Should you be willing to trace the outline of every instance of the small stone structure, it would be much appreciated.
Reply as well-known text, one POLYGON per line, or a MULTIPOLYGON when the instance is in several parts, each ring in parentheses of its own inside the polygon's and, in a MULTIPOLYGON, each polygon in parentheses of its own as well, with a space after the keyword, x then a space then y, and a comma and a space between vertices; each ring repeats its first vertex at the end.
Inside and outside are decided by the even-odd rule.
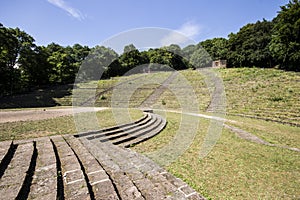
POLYGON ((216 60, 212 62, 212 67, 217 68, 225 68, 227 64, 227 61, 225 60, 216 60))

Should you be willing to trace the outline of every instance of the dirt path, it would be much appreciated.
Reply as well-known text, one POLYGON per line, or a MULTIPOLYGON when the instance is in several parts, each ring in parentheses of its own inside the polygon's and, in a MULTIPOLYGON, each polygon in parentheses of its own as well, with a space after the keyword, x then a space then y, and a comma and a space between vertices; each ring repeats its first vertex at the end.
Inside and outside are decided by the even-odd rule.
POLYGON ((75 113, 86 112, 91 112, 103 110, 108 108, 102 107, 80 107, 78 108, 59 108, 55 109, 51 108, 50 109, 46 108, 43 108, 31 110, 9 111, 4 111, 0 112, 0 123, 12 122, 21 121, 30 121, 46 119, 58 117, 67 115, 71 115, 75 113))
POLYGON ((228 125, 224 124, 224 127, 235 133, 239 138, 247 140, 255 143, 264 145, 277 147, 287 149, 294 151, 300 152, 300 149, 292 147, 279 145, 280 144, 272 144, 250 133, 241 129, 228 125))
POLYGON ((178 74, 178 72, 173 72, 156 90, 154 90, 154 92, 143 101, 139 107, 142 108, 146 108, 150 107, 157 102, 157 101, 161 95, 165 92, 168 87, 169 84, 175 79, 178 74))
MULTIPOLYGON (((278 144, 273 144, 266 141, 253 134, 239 128, 225 124, 225 122, 236 122, 234 121, 219 117, 202 114, 192 113, 189 113, 186 112, 182 114, 185 114, 202 118, 206 118, 206 119, 222 121, 224 122, 223 127, 224 125, 224 128, 228 129, 232 132, 236 134, 239 138, 253 142, 258 144, 276 147, 281 148, 288 149, 292 151, 300 152, 300 149, 298 148, 286 146, 278 144)), ((182 113, 182 112, 174 110, 168 110, 168 112, 178 113, 182 113)), ((154 110, 161 111, 163 110, 156 109, 154 110)))

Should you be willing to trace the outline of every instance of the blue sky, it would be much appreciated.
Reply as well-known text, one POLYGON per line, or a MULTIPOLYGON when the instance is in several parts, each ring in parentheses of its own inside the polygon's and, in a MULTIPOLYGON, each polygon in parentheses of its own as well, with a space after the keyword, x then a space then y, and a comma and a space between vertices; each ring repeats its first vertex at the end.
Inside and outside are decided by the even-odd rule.
POLYGON ((0 3, 0 23, 7 27, 18 27, 34 37, 37 45, 45 45, 54 42, 64 46, 77 43, 92 47, 101 43, 105 40, 121 32, 136 28, 153 27, 167 28, 181 32, 187 36, 198 42, 207 39, 217 37, 225 37, 232 32, 236 32, 245 24, 255 22, 264 18, 270 20, 274 18, 282 5, 288 4, 288 0, 188 0, 184 1, 174 0, 87 0, 2 0, 0 3))

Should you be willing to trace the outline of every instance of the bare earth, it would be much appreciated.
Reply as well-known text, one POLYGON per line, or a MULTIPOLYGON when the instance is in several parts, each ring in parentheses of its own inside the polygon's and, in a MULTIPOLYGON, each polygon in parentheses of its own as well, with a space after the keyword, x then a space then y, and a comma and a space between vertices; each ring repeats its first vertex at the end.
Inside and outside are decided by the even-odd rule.
POLYGON ((12 122, 19 121, 29 121, 46 119, 58 117, 67 115, 71 115, 75 113, 86 112, 93 112, 103 110, 108 108, 102 107, 81 107, 79 108, 58 108, 53 109, 43 108, 31 110, 10 111, 1 111, 0 114, 0 123, 12 122))

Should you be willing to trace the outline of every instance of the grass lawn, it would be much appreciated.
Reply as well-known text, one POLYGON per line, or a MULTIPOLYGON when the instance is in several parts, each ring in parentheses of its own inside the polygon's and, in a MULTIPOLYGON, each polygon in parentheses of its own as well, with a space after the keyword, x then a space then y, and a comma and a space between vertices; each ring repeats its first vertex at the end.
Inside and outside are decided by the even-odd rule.
MULTIPOLYGON (((0 123, 0 141, 9 140, 26 139, 39 137, 46 136, 66 134, 73 134, 77 133, 77 132, 73 116, 64 116, 60 117, 44 120, 32 121, 14 122, 0 123)), ((99 125, 99 126, 104 128, 113 126, 117 123, 114 119, 113 111, 110 109, 106 110, 100 111, 96 113, 99 125)), ((142 117, 143 115, 142 111, 134 109, 130 109, 130 116, 132 119, 134 121, 142 117)), ((86 115, 84 112, 79 115, 86 115)))
POLYGON ((246 68, 236 68, 232 69, 218 69, 222 76, 226 90, 227 106, 227 112, 230 114, 241 114, 260 117, 275 120, 292 123, 300 125, 300 72, 290 72, 274 69, 246 68))
MULTIPOLYGON (((173 174, 181 178, 193 187, 200 193, 208 198, 215 199, 300 199, 300 153, 277 147, 271 147, 250 142, 240 138, 230 131, 224 128, 220 138, 209 155, 199 160, 199 153, 210 122, 206 119, 200 119, 200 127, 191 145, 176 161, 165 167, 173 174)), ((227 124, 240 128, 253 134, 272 144, 300 148, 300 127, 293 126, 267 121, 243 117, 234 115, 241 115, 257 117, 300 125, 300 72, 287 72, 275 69, 238 68, 236 69, 215 69, 222 76, 226 94, 227 106, 227 116, 231 121, 227 124)), ((96 106, 110 106, 113 98, 117 106, 125 102, 121 95, 131 92, 129 107, 137 107, 169 76, 170 72, 148 74, 145 78, 127 81, 145 75, 137 75, 125 77, 121 77, 78 85, 81 91, 88 94, 92 90, 100 92, 121 82, 128 81, 119 88, 121 93, 113 97, 113 90, 105 92, 96 99, 96 106), (139 85, 134 91, 130 91, 135 85, 139 85)), ((181 107, 178 97, 185 99, 184 103, 188 106, 191 101, 197 101, 201 113, 205 112, 210 103, 210 91, 205 82, 205 78, 201 72, 194 70, 186 70, 178 72, 189 81, 188 85, 195 93, 196 99, 186 98, 186 87, 181 76, 177 76, 159 98, 154 107, 161 109, 180 109, 181 107)), ((6 123, 0 124, 0 141, 14 139, 24 139, 51 135, 76 133, 73 115, 52 119, 35 121, 6 123)), ((167 111, 166 116, 168 122, 166 128, 158 135, 142 143, 132 147, 135 150, 146 155, 162 148, 172 140, 180 125, 181 115, 167 111)), ((98 122, 101 127, 108 127, 117 124, 111 109, 97 112, 98 122)), ((57 94, 44 98, 52 104, 71 105, 71 98, 69 88, 64 88, 66 96, 57 94)), ((132 109, 131 114, 132 120, 136 120, 143 115, 141 111, 132 109)), ((6 99, 4 103, 11 102, 6 99)))
MULTIPOLYGON (((215 199, 296 199, 300 197, 300 153, 280 148, 261 145, 238 138, 234 133, 224 128, 220 139, 208 156, 199 160, 199 152, 210 121, 201 118, 200 123, 202 128, 198 130, 197 134, 192 144, 183 155, 179 157, 176 161, 166 167, 171 173, 181 178, 193 187, 199 192, 208 198, 215 199)), ((147 154, 161 148, 165 145, 173 138, 180 123, 180 114, 168 113, 167 116, 168 123, 166 128, 160 134, 145 142, 134 146, 133 149, 141 153, 147 154)), ((285 129, 284 137, 284 141, 289 141, 295 134, 300 132, 300 128, 283 125, 278 125, 285 129)), ((272 135, 274 131, 266 129, 271 125, 275 125, 274 130, 277 124, 273 122, 264 122, 259 124, 259 128, 265 128, 265 134, 272 135)), ((300 146, 300 140, 295 140, 294 146, 300 146)), ((249 119, 245 119, 250 123, 256 123, 257 120, 249 119)), ((247 127, 242 124, 242 128, 247 127)))

